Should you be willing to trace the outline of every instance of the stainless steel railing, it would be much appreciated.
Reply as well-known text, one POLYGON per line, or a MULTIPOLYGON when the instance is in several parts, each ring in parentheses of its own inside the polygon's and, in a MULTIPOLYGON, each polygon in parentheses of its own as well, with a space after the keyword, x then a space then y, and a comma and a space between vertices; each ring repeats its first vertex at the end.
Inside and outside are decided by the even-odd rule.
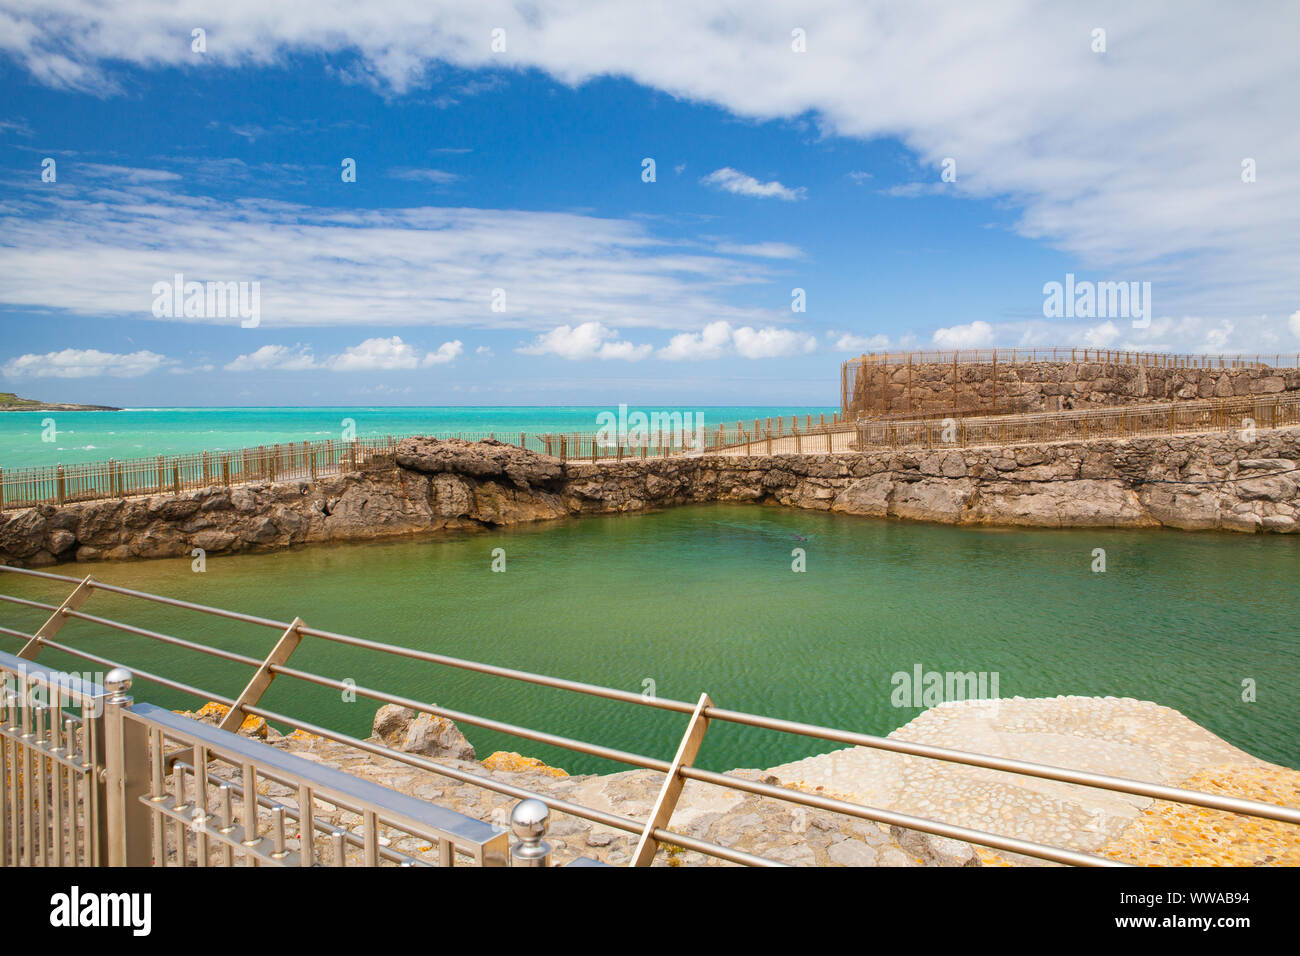
MULTIPOLYGON (((255 865, 295 866, 363 864, 504 866, 508 859, 508 837, 504 829, 154 706, 132 701, 130 672, 118 667, 107 673, 103 687, 0 651, 0 779, 3 783, 3 817, 0 821, 0 865, 153 865, 166 866, 255 865), (69 706, 80 715, 58 720, 69 706)), ((546 854, 536 847, 532 856, 544 859, 546 854)))
MULTIPOLYGON (((802 806, 956 839, 997 850, 1069 865, 1118 866, 1119 862, 1076 851, 702 769, 692 766, 710 722, 719 721, 958 764, 1163 800, 1300 825, 1300 809, 1042 764, 915 743, 719 708, 704 693, 694 704, 458 658, 310 627, 300 619, 283 622, 106 584, 89 577, 82 580, 42 571, 0 567, 0 571, 76 586, 59 606, 0 593, 0 601, 51 612, 35 634, 0 626, 0 633, 26 641, 16 659, 29 660, 46 647, 104 667, 124 665, 53 639, 70 619, 105 626, 252 668, 252 677, 236 696, 225 695, 139 669, 134 674, 163 686, 230 707, 218 730, 195 730, 191 721, 149 708, 126 719, 147 721, 164 739, 150 753, 163 754, 167 742, 177 742, 191 756, 173 756, 162 766, 217 787, 203 754, 226 753, 225 762, 245 766, 244 745, 226 744, 223 752, 212 734, 237 729, 247 716, 257 716, 492 792, 524 800, 534 799, 553 810, 634 835, 638 841, 631 865, 649 865, 661 842, 741 865, 772 866, 782 863, 668 829, 684 783, 695 781, 802 806), (643 820, 530 791, 481 774, 394 749, 261 706, 261 696, 277 677, 299 680, 530 740, 663 773, 665 779, 650 815, 643 820), (677 752, 671 759, 643 755, 424 702, 289 666, 288 658, 305 637, 414 661, 455 668, 679 714, 688 718, 677 752), (96 591, 273 629, 280 636, 262 660, 86 613, 78 608, 96 591)), ((189 805, 183 788, 165 799, 157 785, 149 791, 158 804, 153 811, 180 822, 173 812, 189 805)), ((369 798, 332 781, 314 784, 364 812, 369 798)), ((264 754, 267 780, 308 779, 303 767, 287 771, 264 754)), ((516 832, 522 836, 533 832, 529 819, 519 819, 516 832)), ((228 827, 232 818, 217 810, 217 820, 228 827)), ((239 780, 224 781, 232 793, 239 780)))

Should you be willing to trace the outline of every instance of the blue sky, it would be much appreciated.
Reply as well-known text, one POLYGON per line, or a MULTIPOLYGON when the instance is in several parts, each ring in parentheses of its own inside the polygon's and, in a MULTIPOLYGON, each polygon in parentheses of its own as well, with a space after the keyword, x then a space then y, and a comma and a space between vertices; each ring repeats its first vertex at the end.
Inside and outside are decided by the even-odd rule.
POLYGON ((1058 345, 1253 352, 1299 351, 1300 145, 1295 122, 1297 12, 1281 4, 1249 18, 1200 7, 1096 5, 1068 12, 1029 2, 988 13, 948 5, 755 4, 741 16, 707 3, 644 5, 381 4, 369 21, 349 3, 283 9, 237 0, 194 15, 154 2, 120 4, 110 19, 95 6, 0 0, 0 389, 52 399, 130 405, 271 404, 834 403, 841 360, 870 349, 1058 345), (1127 316, 1045 317, 1043 285, 1066 277, 1152 283, 1152 322, 1140 328, 1127 316), (181 273, 187 281, 259 283, 256 327, 232 315, 157 316, 155 287, 181 273), (344 159, 356 160, 356 182, 342 181, 344 159), (655 182, 643 181, 644 159, 655 160, 655 182))

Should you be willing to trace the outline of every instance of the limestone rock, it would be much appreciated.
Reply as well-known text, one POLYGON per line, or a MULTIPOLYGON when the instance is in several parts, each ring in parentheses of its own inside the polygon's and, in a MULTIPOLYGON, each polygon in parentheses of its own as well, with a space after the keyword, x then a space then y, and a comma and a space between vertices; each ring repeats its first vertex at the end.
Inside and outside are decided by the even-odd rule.
POLYGON ((396 458, 399 467, 429 474, 452 473, 479 479, 505 478, 520 489, 552 486, 563 478, 563 464, 559 459, 542 455, 497 441, 468 442, 457 439, 408 438, 399 443, 396 458))
POLYGON ((418 712, 398 705, 383 705, 376 712, 372 726, 373 737, 393 749, 427 756, 472 761, 477 757, 474 748, 450 719, 418 712))
POLYGON ((967 843, 949 838, 891 825, 890 832, 892 837, 904 851, 911 853, 931 865, 954 867, 978 867, 983 865, 973 846, 967 843))

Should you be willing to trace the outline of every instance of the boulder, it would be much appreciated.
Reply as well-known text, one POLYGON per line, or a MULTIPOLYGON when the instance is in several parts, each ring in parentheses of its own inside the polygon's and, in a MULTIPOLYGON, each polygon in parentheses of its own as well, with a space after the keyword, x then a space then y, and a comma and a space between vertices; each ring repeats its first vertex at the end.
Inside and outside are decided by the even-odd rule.
POLYGON ((373 737, 393 749, 425 756, 471 761, 476 759, 475 749, 450 719, 417 712, 408 708, 389 704, 376 711, 372 726, 373 737))
POLYGON ((542 455, 494 440, 468 442, 457 439, 409 438, 399 442, 395 461, 400 467, 427 474, 450 473, 478 479, 505 478, 518 488, 526 490, 533 487, 552 487, 563 479, 564 464, 557 458, 542 455))

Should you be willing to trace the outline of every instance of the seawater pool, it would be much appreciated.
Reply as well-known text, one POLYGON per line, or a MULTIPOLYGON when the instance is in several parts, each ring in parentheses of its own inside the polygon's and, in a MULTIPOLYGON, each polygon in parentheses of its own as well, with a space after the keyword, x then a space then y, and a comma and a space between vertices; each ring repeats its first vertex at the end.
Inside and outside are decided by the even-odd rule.
MULTIPOLYGON (((1158 531, 975 529, 892 522, 752 505, 701 505, 641 515, 590 518, 474 533, 208 558, 205 573, 192 572, 190 559, 66 566, 56 571, 283 620, 296 616, 325 629, 618 688, 692 701, 706 690, 719 706, 883 735, 911 720, 922 708, 893 706, 894 673, 922 670, 996 673, 1001 696, 1109 695, 1135 697, 1168 705, 1258 757, 1300 769, 1300 538, 1158 531), (806 573, 792 572, 794 548, 806 551, 806 573), (490 570, 495 548, 505 549, 506 572, 490 570), (1245 680, 1256 682, 1256 701, 1242 701, 1245 680), (1106 572, 1092 571, 1098 547, 1106 552, 1106 572)), ((373 654, 307 637, 291 664, 463 711, 670 759, 684 726, 685 717, 434 665, 373 654)), ((249 677, 248 668, 73 620, 58 640, 234 697, 249 677)), ((271 631, 97 593, 84 610, 262 658, 279 635, 271 631)), ((714 723, 698 762, 711 769, 764 768, 834 747, 813 740, 714 723)), ((264 699, 266 706, 365 737, 377 703, 280 677, 264 699)), ((609 772, 621 765, 462 725, 481 757, 496 749, 515 750, 576 772, 609 772)), ((68 587, 4 573, 0 591, 59 603, 68 587)), ((194 700, 140 680, 135 696, 179 709, 194 700)), ((45 615, 2 602, 0 622, 30 632, 45 615)), ((91 665, 47 650, 41 661, 82 672, 91 665)), ((0 648, 15 651, 19 641, 0 635, 0 648)))

